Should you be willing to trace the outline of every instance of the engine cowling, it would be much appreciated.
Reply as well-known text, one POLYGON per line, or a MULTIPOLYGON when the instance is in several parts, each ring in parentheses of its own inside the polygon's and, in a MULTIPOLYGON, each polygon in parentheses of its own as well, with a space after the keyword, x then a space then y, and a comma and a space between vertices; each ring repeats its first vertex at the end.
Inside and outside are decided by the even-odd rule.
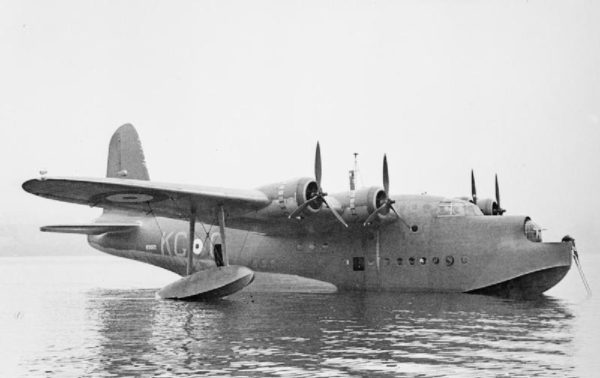
MULTIPOLYGON (((287 217, 302 204, 314 196, 318 191, 318 186, 316 181, 310 178, 299 178, 264 186, 258 189, 266 194, 271 202, 266 208, 259 210, 257 215, 262 218, 280 218, 287 217)), ((302 215, 309 215, 319 212, 323 204, 317 201, 305 208, 302 215)))
POLYGON ((477 201, 477 205, 481 210, 484 215, 501 215, 499 212, 499 208, 498 204, 495 200, 491 199, 478 199, 477 201))
MULTIPOLYGON (((383 188, 379 187, 360 188, 358 190, 339 193, 333 195, 339 203, 342 209, 342 218, 349 223, 363 223, 369 216, 373 212, 385 203, 387 196, 383 188)), ((389 213, 389 209, 387 210, 383 210, 379 218, 384 218, 389 213)))

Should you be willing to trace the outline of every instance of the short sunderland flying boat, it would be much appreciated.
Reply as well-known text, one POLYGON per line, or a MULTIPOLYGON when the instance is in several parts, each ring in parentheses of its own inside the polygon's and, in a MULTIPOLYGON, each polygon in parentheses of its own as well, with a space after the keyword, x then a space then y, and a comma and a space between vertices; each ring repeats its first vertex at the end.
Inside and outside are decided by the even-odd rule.
POLYGON ((387 159, 383 159, 383 187, 353 188, 346 192, 326 194, 321 186, 321 157, 318 143, 315 160, 315 176, 278 182, 252 190, 169 184, 150 181, 140 140, 133 126, 126 124, 117 129, 110 142, 106 178, 71 178, 43 176, 23 183, 23 190, 45 198, 103 208, 103 214, 93 222, 84 224, 44 226, 41 231, 86 234, 90 245, 106 253, 155 265, 179 274, 182 278, 158 291, 161 298, 196 300, 224 297, 240 290, 254 280, 254 271, 285 273, 330 282, 341 290, 371 290, 476 293, 518 297, 538 295, 557 284, 570 269, 574 246, 574 240, 565 236, 562 242, 542 243, 541 228, 527 216, 503 216, 496 177, 496 199, 478 199, 472 176, 472 197, 459 199, 425 195, 390 195, 387 159))

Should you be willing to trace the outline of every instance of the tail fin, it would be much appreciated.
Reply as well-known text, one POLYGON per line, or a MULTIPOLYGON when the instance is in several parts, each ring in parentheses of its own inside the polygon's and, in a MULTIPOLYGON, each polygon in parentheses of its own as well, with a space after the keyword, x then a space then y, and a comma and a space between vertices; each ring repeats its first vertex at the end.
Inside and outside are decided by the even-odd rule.
POLYGON ((115 131, 110 141, 107 166, 107 177, 143 180, 149 180, 149 176, 141 143, 138 135, 134 127, 130 124, 124 124, 115 131))

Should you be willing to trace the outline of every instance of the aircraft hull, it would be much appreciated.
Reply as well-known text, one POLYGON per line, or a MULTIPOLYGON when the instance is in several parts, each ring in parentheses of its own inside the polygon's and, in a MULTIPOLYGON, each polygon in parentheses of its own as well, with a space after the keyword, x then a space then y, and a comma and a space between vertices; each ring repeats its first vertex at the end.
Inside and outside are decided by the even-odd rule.
POLYGON ((474 294, 490 295, 503 297, 518 298, 527 298, 537 296, 553 287, 564 278, 570 268, 569 266, 559 266, 530 273, 508 280, 482 288, 473 290, 466 292, 474 294))
MULTIPOLYGON (((431 219, 429 223, 419 222, 419 233, 408 230, 397 223, 377 229, 354 228, 345 233, 296 235, 292 237, 269 236, 235 229, 227 229, 227 249, 230 263, 247 267, 255 271, 290 274, 319 280, 333 284, 340 290, 419 292, 464 292, 516 297, 527 297, 541 294, 559 282, 571 267, 571 243, 541 243, 528 241, 523 233, 524 217, 465 217, 461 219, 431 219)), ((108 234, 99 236, 92 235, 87 238, 92 246, 107 253, 155 265, 182 275, 186 275, 187 253, 186 222, 162 218, 148 218, 143 220, 140 229, 131 233, 108 234)), ((212 245, 219 242, 218 228, 207 226, 208 237, 199 237, 203 242, 202 250, 194 258, 194 272, 215 267, 211 254, 212 245)))

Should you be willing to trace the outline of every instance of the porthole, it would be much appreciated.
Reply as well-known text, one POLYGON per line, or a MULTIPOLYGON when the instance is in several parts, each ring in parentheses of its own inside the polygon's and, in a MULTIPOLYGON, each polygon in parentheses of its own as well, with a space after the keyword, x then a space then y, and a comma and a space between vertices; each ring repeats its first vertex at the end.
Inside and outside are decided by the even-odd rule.
POLYGON ((414 257, 410 257, 409 259, 409 263, 410 265, 414 265, 415 263, 415 259, 414 257))
POLYGON ((419 260, 419 261, 421 265, 425 265, 427 260, 427 258, 423 257, 422 256, 419 260))
POLYGON ((403 265, 403 259, 401 258, 397 258, 396 262, 398 263, 396 264, 400 266, 403 265))
POLYGON ((413 232, 417 232, 419 229, 420 228, 416 225, 412 225, 414 226, 411 226, 411 231, 413 232))
POLYGON ((438 257, 433 257, 432 260, 433 264, 437 264, 435 265, 439 264, 439 260, 440 261, 438 257))
POLYGON ((449 266, 453 265, 454 261, 454 257, 452 256, 446 256, 445 261, 447 266, 449 266))

